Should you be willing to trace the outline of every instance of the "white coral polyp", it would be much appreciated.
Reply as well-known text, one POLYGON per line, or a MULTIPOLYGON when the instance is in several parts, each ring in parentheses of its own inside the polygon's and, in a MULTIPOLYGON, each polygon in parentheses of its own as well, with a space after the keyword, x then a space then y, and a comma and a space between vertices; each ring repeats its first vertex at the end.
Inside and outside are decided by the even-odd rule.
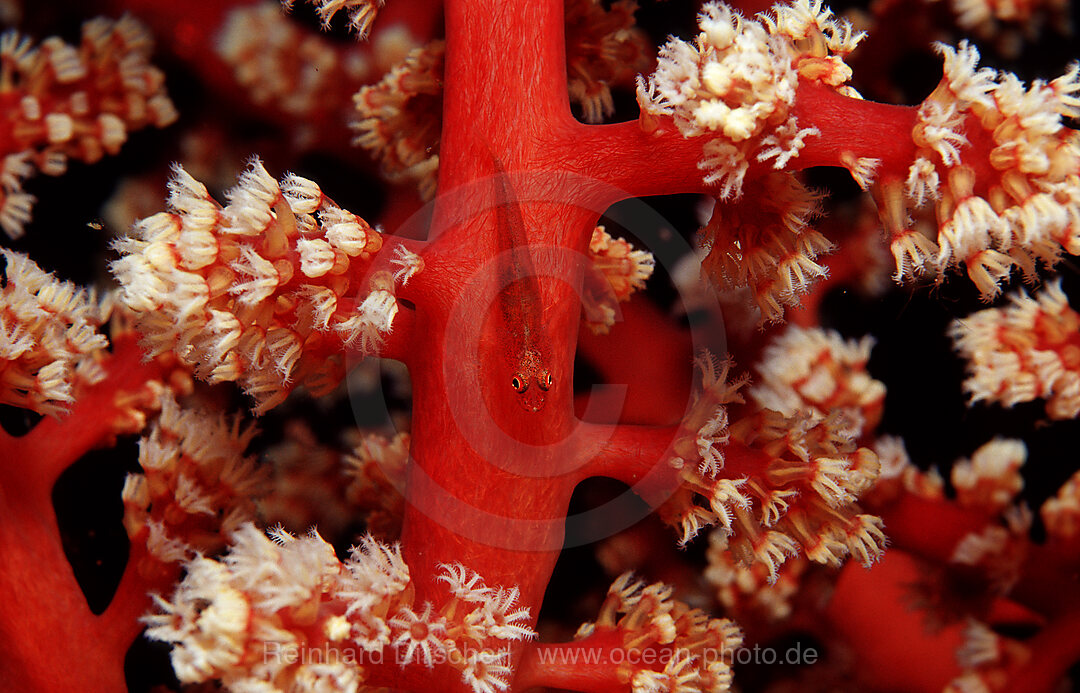
POLYGON ((357 691, 370 670, 350 660, 304 661, 302 657, 275 655, 301 652, 314 632, 323 633, 332 643, 354 643, 372 654, 392 647, 396 656, 373 657, 371 661, 399 668, 451 667, 476 693, 508 690, 511 671, 507 641, 535 639, 528 608, 518 605, 518 586, 484 586, 482 578, 464 565, 443 565, 437 583, 446 583, 449 601, 436 611, 432 602, 415 603, 415 586, 397 545, 383 544, 367 535, 346 562, 339 562, 332 547, 313 531, 301 538, 276 528, 267 535, 248 522, 235 529, 230 550, 219 560, 196 556, 186 563, 187 574, 169 600, 155 595, 155 611, 144 617, 148 637, 172 644, 172 662, 180 682, 191 683, 219 679, 229 691, 357 691))
MULTIPOLYGON (((781 168, 798 153, 805 138, 817 130, 799 128, 794 116, 790 114, 800 76, 795 66, 801 54, 786 31, 790 22, 747 21, 723 3, 707 3, 698 18, 701 31, 693 43, 673 38, 660 50, 656 72, 638 81, 638 100, 644 116, 669 116, 684 137, 708 137, 699 167, 704 171, 705 183, 720 183, 722 198, 738 197, 749 160, 775 158, 774 167, 781 168)), ((837 28, 836 45, 850 51, 857 39, 837 28)), ((813 18, 821 14, 805 3, 795 2, 792 7, 813 18)), ((838 56, 839 74, 850 74, 838 56)))
MULTIPOLYGON (((903 280, 930 268, 940 274, 962 264, 986 301, 995 296, 1015 265, 1030 278, 1039 262, 1052 267, 1064 252, 1075 253, 1080 247, 1080 179, 1075 175, 1080 157, 1077 132, 1067 127, 1062 118, 1077 116, 1077 93, 1080 89, 1080 65, 1072 65, 1066 74, 1048 83, 1038 79, 1028 86, 1011 73, 978 67, 979 54, 973 46, 962 40, 957 48, 935 44, 944 61, 942 82, 918 109, 912 137, 918 151, 905 183, 906 202, 919 208, 930 199, 940 199, 936 209, 939 250, 935 258, 930 252, 893 251, 899 259, 897 277, 903 280), (981 173, 988 162, 996 175, 988 178, 981 173), (974 189, 975 172, 979 171, 980 190, 974 189)), ((898 204, 892 223, 898 229, 907 229, 898 204)))
POLYGON ((693 45, 675 38, 661 49, 657 70, 646 82, 653 96, 641 105, 646 110, 655 114, 671 114, 684 137, 697 136, 707 131, 720 131, 736 142, 761 132, 768 118, 779 109, 785 110, 793 103, 797 74, 790 66, 794 55, 788 43, 779 37, 772 37, 758 22, 745 22, 726 5, 709 3, 703 9, 698 21, 702 31, 693 45))
POLYGON ((311 181, 289 173, 279 186, 256 158, 226 195, 230 203, 223 208, 209 196, 205 186, 177 165, 170 183, 169 210, 136 223, 132 235, 114 243, 121 256, 110 266, 122 286, 121 300, 137 314, 136 320, 152 355, 173 351, 198 377, 212 382, 237 381, 255 401, 255 411, 262 413, 281 402, 296 385, 303 384, 314 394, 326 394, 343 376, 334 336, 359 344, 365 353, 372 353, 391 329, 397 310, 395 281, 402 285, 423 269, 423 260, 413 252, 398 250, 397 275, 386 273, 370 291, 360 292, 361 276, 350 259, 368 263, 383 244, 380 236, 364 220, 338 207, 311 181), (356 296, 359 304, 341 298, 356 296))

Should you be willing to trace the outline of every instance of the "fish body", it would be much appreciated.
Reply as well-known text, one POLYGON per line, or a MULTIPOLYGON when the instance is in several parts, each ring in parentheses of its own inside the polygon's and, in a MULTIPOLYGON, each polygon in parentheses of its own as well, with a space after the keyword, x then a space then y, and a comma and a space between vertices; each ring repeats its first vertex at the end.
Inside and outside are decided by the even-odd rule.
POLYGON ((549 350, 542 324, 542 307, 539 281, 529 253, 524 220, 506 172, 499 160, 493 156, 495 171, 495 190, 497 253, 496 264, 500 286, 498 299, 504 330, 503 348, 511 374, 508 384, 517 394, 519 401, 526 410, 536 413, 542 409, 553 381, 548 361, 549 350))

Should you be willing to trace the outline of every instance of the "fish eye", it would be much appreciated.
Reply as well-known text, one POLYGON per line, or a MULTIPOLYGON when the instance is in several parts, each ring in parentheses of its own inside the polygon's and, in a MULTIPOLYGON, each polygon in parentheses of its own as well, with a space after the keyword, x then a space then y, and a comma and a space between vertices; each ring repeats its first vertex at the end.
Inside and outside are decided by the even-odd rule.
POLYGON ((527 382, 521 377, 515 375, 512 379, 511 384, 514 390, 519 393, 523 393, 527 390, 528 386, 527 382))
POLYGON ((539 376, 538 381, 538 385, 542 390, 547 391, 551 387, 552 383, 552 378, 549 372, 545 371, 539 376))

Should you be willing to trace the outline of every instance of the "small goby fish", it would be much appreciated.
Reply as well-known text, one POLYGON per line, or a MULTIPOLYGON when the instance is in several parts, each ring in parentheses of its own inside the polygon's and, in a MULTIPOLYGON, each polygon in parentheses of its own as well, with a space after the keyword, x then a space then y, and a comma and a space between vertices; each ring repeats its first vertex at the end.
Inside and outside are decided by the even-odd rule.
POLYGON ((537 412, 543 408, 547 392, 552 386, 553 380, 548 361, 550 351, 541 321, 542 315, 540 285, 528 251, 524 220, 515 196, 510 186, 509 178, 500 161, 492 155, 495 172, 497 259, 496 265, 501 289, 498 299, 505 330, 503 348, 511 375, 508 385, 518 394, 519 403, 528 411, 537 412))

